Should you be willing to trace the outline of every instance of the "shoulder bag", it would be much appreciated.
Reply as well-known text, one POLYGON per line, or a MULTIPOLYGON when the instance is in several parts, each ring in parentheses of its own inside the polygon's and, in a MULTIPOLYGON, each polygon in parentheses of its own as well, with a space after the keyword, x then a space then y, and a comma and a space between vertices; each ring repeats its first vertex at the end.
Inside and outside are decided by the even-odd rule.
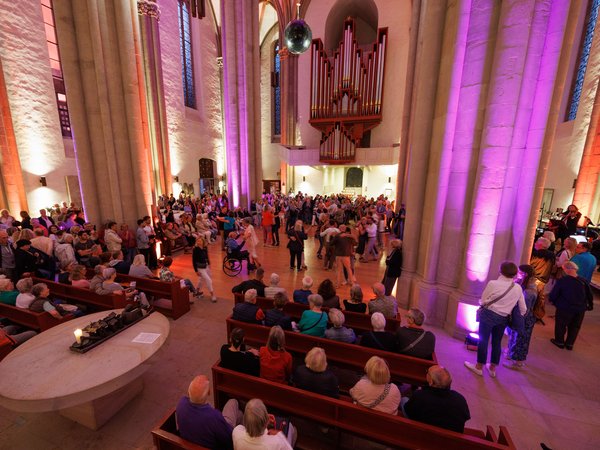
POLYGON ((399 353, 404 353, 410 350, 415 347, 418 343, 422 341, 426 334, 426 330, 423 330, 421 334, 410 344, 404 348, 399 351, 399 353))
POLYGON ((511 284, 505 292, 498 297, 491 301, 485 304, 482 304, 478 309, 476 313, 476 321, 479 322, 480 320, 481 314, 484 309, 486 309, 493 304, 504 298, 513 287, 515 283, 511 283, 511 284))

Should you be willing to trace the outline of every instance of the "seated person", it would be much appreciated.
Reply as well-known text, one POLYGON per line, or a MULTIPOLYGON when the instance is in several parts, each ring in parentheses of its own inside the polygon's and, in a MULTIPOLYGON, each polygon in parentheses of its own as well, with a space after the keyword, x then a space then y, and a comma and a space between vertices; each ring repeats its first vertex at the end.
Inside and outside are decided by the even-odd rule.
POLYGON ((267 410, 263 402, 259 399, 251 399, 246 405, 243 420, 243 425, 239 425, 234 428, 232 435, 235 450, 265 449, 274 450, 292 450, 295 439, 296 433, 291 423, 289 425, 287 436, 281 431, 274 429, 268 429, 274 418, 268 414, 267 410))
POLYGON ((249 252, 242 249, 245 243, 244 239, 240 244, 237 240, 237 236, 236 232, 232 231, 228 233, 228 237, 225 242, 226 249, 229 256, 232 258, 240 260, 249 260, 249 252))
POLYGON ((407 322, 407 326, 399 327, 396 333, 397 347, 396 351, 399 353, 424 359, 432 360, 435 349, 435 335, 429 331, 425 331, 422 327, 425 317, 422 311, 416 308, 410 308, 405 317, 407 322))
POLYGON ((111 253, 111 260, 107 266, 114 268, 117 272, 117 273, 126 275, 129 274, 130 269, 130 265, 124 261, 124 256, 122 251, 116 251, 111 253))
POLYGON ((157 279, 157 278, 154 274, 149 268, 146 264, 145 257, 143 254, 137 254, 134 258, 132 263, 130 267, 128 275, 131 276, 140 278, 157 279))
POLYGON ((274 273, 272 273, 270 277, 270 285, 265 288, 265 297, 270 298, 274 298, 275 294, 279 292, 283 293, 287 296, 285 288, 279 287, 278 285, 280 281, 280 278, 278 274, 274 273))
POLYGON ((36 297, 30 292, 33 286, 33 282, 32 278, 28 277, 20 279, 16 284, 16 287, 20 294, 16 298, 16 302, 15 306, 24 309, 28 309, 30 304, 36 297))
POLYGON ((369 314, 373 314, 375 312, 380 312, 388 319, 397 317, 397 302, 394 297, 385 295, 385 286, 381 283, 373 283, 372 288, 375 298, 368 303, 368 308, 369 314))
POLYGON ((293 300, 295 303, 299 303, 303 304, 308 305, 308 296, 312 295, 311 288, 313 284, 313 279, 309 276, 305 276, 302 281, 302 285, 303 285, 302 289, 294 290, 293 295, 293 300))
POLYGON ((364 333, 359 344, 362 346, 387 351, 394 352, 396 348, 396 338, 394 334, 386 330, 385 332, 386 320, 382 313, 377 312, 371 315, 371 323, 374 330, 364 333))
POLYGON ((273 326, 277 325, 281 326, 285 330, 292 331, 292 321, 291 317, 285 314, 283 310, 285 305, 288 301, 287 295, 283 292, 279 292, 275 294, 273 303, 274 307, 270 309, 265 312, 265 317, 264 324, 267 326, 273 326))
POLYGON ((337 295, 335 287, 333 283, 330 279, 326 279, 321 282, 318 288, 318 293, 323 299, 323 307, 340 309, 340 303, 339 296, 337 295))
POLYGON ((327 369, 327 364, 326 353, 322 348, 314 347, 307 354, 305 358, 305 365, 299 365, 294 372, 293 380, 295 387, 323 395, 335 398, 339 398, 339 386, 338 379, 332 371, 327 369))
POLYGON ((107 295, 113 293, 118 293, 116 294, 124 293, 127 299, 131 299, 136 301, 139 300, 141 304, 146 307, 150 306, 148 301, 144 293, 132 288, 125 289, 123 286, 115 281, 117 274, 116 270, 113 268, 107 268, 102 271, 103 280, 100 284, 96 292, 101 295, 107 295))
POLYGON ((285 350, 285 335, 283 329, 278 326, 273 326, 270 331, 266 346, 261 347, 259 351, 260 363, 260 377, 270 381, 287 384, 292 372, 292 355, 285 350))
POLYGON ((106 267, 102 265, 96 265, 94 268, 94 275, 90 281, 90 288, 89 286, 90 291, 97 293, 99 293, 98 291, 100 290, 101 284, 104 280, 103 275, 102 277, 103 271, 106 267))
POLYGON ((97 244, 91 239, 88 231, 83 230, 78 233, 78 241, 74 245, 75 255, 79 262, 87 267, 93 267, 99 262, 98 255, 102 252, 100 245, 97 244))
POLYGON ((303 313, 297 327, 300 332, 304 334, 320 337, 324 337, 327 326, 328 319, 327 318, 327 314, 321 311, 323 300, 319 294, 314 294, 308 297, 310 309, 303 312, 303 313))
POLYGON ((229 338, 229 344, 222 345, 220 352, 220 366, 224 368, 254 376, 259 376, 260 372, 260 367, 258 355, 258 351, 255 349, 246 350, 244 342, 245 331, 240 328, 234 328, 231 332, 229 338))
POLYGON ((48 287, 45 283, 37 283, 32 288, 31 293, 36 297, 29 306, 29 310, 40 313, 45 311, 51 314, 55 319, 62 319, 63 315, 70 313, 79 316, 83 314, 83 311, 79 310, 75 305, 63 304, 54 305, 49 299, 50 291, 48 287))
POLYGON ((2 348, 5 341, 8 341, 10 348, 14 348, 31 338, 37 334, 34 330, 25 330, 17 325, 4 325, 0 324, 0 344, 0 348, 2 348))
POLYGON ((20 292, 16 290, 12 281, 4 275, 0 275, 0 303, 2 303, 14 306, 16 304, 16 300, 20 292))
POLYGON ((253 289, 248 289, 244 295, 244 302, 236 304, 233 309, 232 319, 244 322, 262 324, 265 317, 264 311, 256 305, 257 290, 253 289))
POLYGON ((358 381, 349 391, 354 403, 372 409, 386 413, 396 415, 401 399, 401 395, 397 386, 390 382, 390 372, 387 364, 385 360, 376 356, 372 356, 367 362, 365 366, 365 376, 358 381))
POLYGON ((460 433, 464 432, 465 422, 471 418, 469 409, 465 398, 459 393, 451 389, 452 378, 448 370, 438 365, 434 365, 427 370, 427 378, 428 386, 416 390, 408 400, 402 399, 402 410, 405 417, 414 420, 446 429, 460 433))
POLYGON ((167 282, 169 283, 178 280, 182 281, 188 288, 191 293, 195 296, 200 296, 203 292, 198 291, 191 281, 192 280, 187 279, 183 279, 174 275, 170 268, 173 262, 172 257, 166 256, 163 260, 161 268, 159 272, 159 280, 163 282, 167 282))
POLYGON ((232 293, 244 293, 250 289, 255 289, 257 292, 257 296, 261 297, 265 297, 265 290, 266 286, 263 282, 264 272, 264 268, 258 267, 254 273, 253 278, 246 280, 232 288, 232 293))
POLYGON ((350 300, 343 300, 344 306, 344 310, 352 312, 365 313, 367 309, 367 304, 363 302, 363 293, 361 287, 357 284, 353 284, 350 290, 350 300))
POLYGON ((90 282, 85 278, 86 272, 86 267, 83 265, 72 265, 70 271, 69 280, 72 286, 84 289, 90 289, 90 282))
POLYGON ((237 401, 232 399, 228 401, 223 409, 223 413, 211 406, 208 402, 210 394, 210 383, 207 377, 202 374, 194 378, 188 389, 188 396, 181 397, 176 408, 176 418, 178 430, 182 438, 204 447, 215 450, 233 450, 232 435, 233 427, 241 422, 237 401))
POLYGON ((343 326, 345 321, 345 316, 339 309, 335 308, 331 308, 328 315, 329 319, 333 326, 325 331, 325 338, 326 338, 342 342, 352 343, 356 343, 356 336, 354 331, 350 328, 343 326))

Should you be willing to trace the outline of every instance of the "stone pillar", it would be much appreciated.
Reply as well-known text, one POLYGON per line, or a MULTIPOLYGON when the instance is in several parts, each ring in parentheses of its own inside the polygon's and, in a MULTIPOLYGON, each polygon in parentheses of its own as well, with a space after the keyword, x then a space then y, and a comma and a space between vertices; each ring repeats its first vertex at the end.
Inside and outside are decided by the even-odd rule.
POLYGON ((76 142, 78 167, 84 203, 88 220, 98 223, 110 219, 134 224, 138 218, 149 213, 152 205, 152 188, 148 150, 145 145, 142 108, 145 89, 138 67, 140 51, 136 3, 117 0, 94 1, 54 0, 57 31, 72 122, 73 135, 76 142))
POLYGON ((298 99, 298 55, 291 54, 286 47, 281 47, 284 42, 280 34, 280 60, 281 64, 280 69, 281 105, 281 144, 285 146, 293 146, 297 145, 297 133, 296 126, 298 114, 297 97, 298 99))
POLYGON ((260 61, 258 18, 258 0, 246 0, 242 2, 234 0, 221 0, 222 36, 225 119, 225 126, 227 165, 227 178, 229 197, 234 206, 250 206, 250 201, 262 192, 262 174, 260 136, 260 61))
POLYGON ((153 177, 152 181, 155 187, 156 195, 167 194, 171 191, 172 179, 171 174, 170 157, 165 102, 159 30, 160 9, 154 0, 137 0, 142 56, 142 67, 145 84, 145 112, 148 120, 143 120, 148 132, 149 140, 148 145, 150 151, 153 177))
POLYGON ((12 121, 12 119, 5 82, 1 58, 0 61, 0 209, 8 209, 16 218, 21 210, 28 210, 26 194, 12 121))
POLYGON ((416 304, 425 311, 430 323, 444 326, 458 335, 467 328, 465 314, 478 299, 486 282, 497 275, 497 266, 504 258, 519 262, 529 257, 529 236, 535 225, 531 220, 543 182, 545 149, 557 122, 553 110, 558 88, 562 94, 562 83, 556 82, 561 50, 570 3, 557 0, 512 0, 499 3, 493 0, 448 0, 444 6, 435 2, 423 2, 419 27, 424 39, 418 43, 408 147, 408 176, 406 184, 407 222, 404 247, 406 256, 399 296, 401 303, 416 304))

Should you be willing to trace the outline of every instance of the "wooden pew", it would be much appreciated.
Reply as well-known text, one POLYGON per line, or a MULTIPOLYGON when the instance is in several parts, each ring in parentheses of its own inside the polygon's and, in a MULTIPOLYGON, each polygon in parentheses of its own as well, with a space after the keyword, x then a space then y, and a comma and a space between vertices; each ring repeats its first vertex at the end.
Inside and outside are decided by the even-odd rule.
POLYGON ((160 301, 153 304, 154 309, 176 320, 190 310, 189 289, 186 287, 181 287, 180 281, 176 280, 169 283, 151 279, 134 277, 127 275, 117 274, 116 281, 120 283, 127 283, 136 282, 136 289, 160 299, 170 300, 170 302, 160 301))
MULTIPOLYGON (((372 330, 371 319, 371 315, 347 311, 343 311, 345 318, 345 326, 354 329, 357 334, 362 334, 372 330)), ((308 309, 307 305, 296 303, 290 300, 284 307, 284 312, 297 321, 299 320, 303 312, 308 309)), ((261 309, 266 310, 273 308, 273 299, 262 297, 257 297, 256 303, 261 309)), ((386 330, 395 333, 399 326, 401 321, 398 319, 386 319, 386 330)), ((233 295, 235 304, 244 302, 243 294, 237 293, 233 295)), ((327 313, 329 308, 324 307, 322 310, 327 313)))
POLYGON ((65 316, 61 319, 57 319, 47 312, 36 313, 32 311, 1 303, 0 304, 0 317, 4 317, 17 324, 19 324, 31 329, 42 331, 46 330, 73 318, 72 314, 65 316))
POLYGON ((49 280, 33 277, 33 283, 45 283, 50 290, 52 297, 63 299, 76 303, 79 303, 90 306, 98 310, 107 310, 124 308, 127 303, 125 295, 116 293, 103 295, 98 294, 87 289, 80 288, 61 283, 57 283, 49 280))
MULTIPOLYGON (((304 355, 314 347, 320 347, 325 350, 328 361, 338 366, 363 373, 366 362, 373 356, 379 356, 387 361, 393 381, 409 383, 415 385, 427 385, 426 375, 428 368, 438 363, 437 362, 360 346, 289 331, 285 331, 286 350, 304 355)), ((270 327, 242 322, 228 318, 226 322, 228 336, 234 328, 239 327, 245 331, 245 342, 250 345, 255 346, 265 345, 269 336, 270 327)))
MULTIPOLYGON (((287 414, 313 421, 321 425, 335 427, 342 431, 397 448, 414 449, 472 450, 493 449, 513 450, 515 447, 506 428, 501 426, 497 439, 490 426, 487 434, 479 430, 469 430, 464 433, 459 433, 396 416, 365 408, 342 399, 335 399, 270 381, 221 368, 217 363, 212 367, 213 389, 215 400, 215 407, 221 409, 229 398, 247 400, 260 397, 268 408, 274 408, 287 414)), ((299 435, 299 441, 307 437, 299 435)))
POLYGON ((156 448, 160 450, 187 449, 192 450, 210 450, 206 448, 181 438, 178 432, 176 423, 175 410, 172 410, 165 419, 163 419, 157 427, 152 430, 153 441, 156 448))

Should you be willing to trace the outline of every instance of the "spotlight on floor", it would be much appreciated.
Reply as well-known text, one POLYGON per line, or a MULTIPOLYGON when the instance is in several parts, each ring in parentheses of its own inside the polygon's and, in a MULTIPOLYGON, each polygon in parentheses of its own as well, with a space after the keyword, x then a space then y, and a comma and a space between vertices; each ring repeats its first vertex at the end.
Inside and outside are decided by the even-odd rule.
POLYGON ((471 332, 466 336, 465 341, 465 343, 467 350, 476 351, 478 346, 479 341, 480 339, 478 334, 479 333, 471 332))

